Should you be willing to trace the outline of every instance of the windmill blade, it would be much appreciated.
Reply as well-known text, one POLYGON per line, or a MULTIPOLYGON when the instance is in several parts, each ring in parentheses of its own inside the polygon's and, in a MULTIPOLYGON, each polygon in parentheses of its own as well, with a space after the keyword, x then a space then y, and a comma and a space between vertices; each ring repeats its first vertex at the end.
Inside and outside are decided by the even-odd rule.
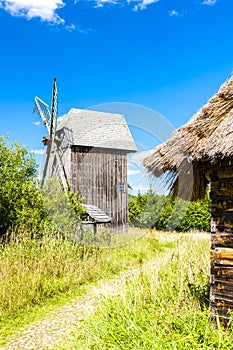
POLYGON ((50 133, 50 125, 51 115, 49 106, 43 101, 40 98, 36 97, 35 98, 35 104, 34 108, 33 113, 37 112, 39 114, 47 129, 48 133, 50 133))
POLYGON ((51 138, 55 133, 57 121, 58 111, 58 92, 56 82, 56 78, 54 78, 52 94, 52 99, 51 110, 50 112, 50 107, 42 100, 38 97, 35 97, 35 104, 33 112, 37 112, 42 119, 42 120, 46 127, 50 137, 51 138))
POLYGON ((53 149, 52 151, 54 152, 58 166, 58 172, 60 180, 61 180, 62 186, 64 190, 69 189, 69 185, 66 174, 65 168, 64 168, 60 153, 57 144, 57 140, 55 140, 58 112, 58 92, 56 83, 56 79, 55 77, 53 82, 52 99, 51 109, 50 130, 50 136, 52 140, 53 149))
POLYGON ((57 163, 58 165, 58 171, 59 177, 61 181, 63 189, 65 190, 69 189, 69 184, 67 178, 66 173, 61 157, 57 144, 57 140, 55 138, 56 134, 56 130, 58 113, 58 92, 56 83, 56 79, 55 77, 53 82, 52 99, 51 109, 50 130, 50 136, 52 140, 53 149, 54 155, 55 153, 57 163))
POLYGON ((49 133, 50 137, 55 134, 56 130, 57 119, 58 113, 58 92, 56 83, 56 79, 55 77, 53 82, 52 99, 51 107, 50 124, 50 129, 49 133))
MULTIPOLYGON (((54 156, 56 157, 57 167, 58 174, 62 184, 64 190, 69 189, 69 184, 67 178, 66 173, 58 147, 56 137, 56 131, 58 112, 58 92, 56 82, 56 78, 54 78, 53 84, 51 110, 49 106, 43 101, 39 98, 35 96, 35 104, 33 112, 37 112, 40 116, 47 129, 49 135, 44 137, 42 142, 47 146, 46 155, 43 171, 42 170, 41 186, 43 186, 47 173, 48 166, 50 161, 54 161, 54 156)), ((52 175, 52 167, 50 170, 52 175)))

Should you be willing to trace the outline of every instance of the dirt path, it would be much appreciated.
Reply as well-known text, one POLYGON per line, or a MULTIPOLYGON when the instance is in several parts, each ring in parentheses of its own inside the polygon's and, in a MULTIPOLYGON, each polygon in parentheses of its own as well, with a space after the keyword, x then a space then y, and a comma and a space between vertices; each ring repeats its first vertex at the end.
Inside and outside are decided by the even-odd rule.
POLYGON ((171 260, 175 249, 170 249, 162 253, 157 253, 156 258, 152 261, 132 270, 121 272, 116 278, 103 282, 98 282, 96 286, 91 289, 86 295, 76 298, 69 303, 49 313, 44 319, 40 319, 30 324, 28 328, 22 329, 4 346, 0 348, 0 350, 29 350, 56 349, 56 346, 67 337, 78 322, 83 319, 86 314, 94 311, 102 295, 112 295, 121 289, 125 285, 127 281, 135 279, 142 270, 157 269, 157 271, 171 260))

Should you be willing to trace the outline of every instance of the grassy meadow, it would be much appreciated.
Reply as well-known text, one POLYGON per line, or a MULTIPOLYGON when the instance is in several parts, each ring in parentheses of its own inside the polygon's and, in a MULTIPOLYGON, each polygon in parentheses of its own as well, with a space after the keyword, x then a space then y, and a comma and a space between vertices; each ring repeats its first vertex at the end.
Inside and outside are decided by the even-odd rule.
POLYGON ((230 328, 226 333, 219 324, 217 330, 209 319, 209 235, 195 234, 185 234, 176 243, 176 247, 172 256, 165 266, 159 266, 155 269, 143 269, 140 275, 127 283, 120 291, 109 297, 103 296, 97 310, 92 314, 87 316, 85 320, 79 323, 71 338, 62 345, 60 349, 76 349, 81 350, 91 349, 95 350, 114 349, 137 350, 146 349, 150 350, 165 349, 177 350, 192 349, 233 349, 233 342, 230 328))
MULTIPOLYGON (((44 315, 49 311, 67 302, 76 296, 86 292, 97 280, 110 278, 121 271, 135 267, 142 263, 152 259, 160 252, 175 247, 172 239, 160 240, 157 234, 144 231, 144 235, 128 244, 115 246, 115 248, 101 248, 96 245, 76 243, 62 237, 56 236, 46 232, 42 240, 32 239, 29 232, 17 233, 16 239, 12 239, 9 243, 0 246, 0 337, 0 344, 4 344, 17 329, 44 315)), ((133 235, 138 236, 135 231, 133 235)))
POLYGON ((86 315, 73 332, 60 346, 59 350, 72 349, 84 350, 131 349, 146 349, 150 350, 165 349, 177 350, 190 349, 233 349, 233 344, 231 327, 225 332, 218 323, 217 329, 209 320, 209 260, 210 238, 208 234, 196 233, 179 234, 175 233, 163 233, 140 230, 140 236, 136 231, 132 234, 140 237, 126 244, 109 247, 99 247, 96 243, 91 245, 76 243, 64 238, 47 233, 42 240, 31 239, 30 235, 24 232, 0 248, 0 306, 0 345, 4 345, 18 329, 43 316, 48 312, 68 302, 77 296, 85 293, 100 280, 106 280, 113 277, 122 271, 140 266, 140 274, 131 276, 121 288, 110 295, 101 295, 99 303, 92 313, 86 315), (150 268, 146 263, 158 258, 158 264, 150 268))

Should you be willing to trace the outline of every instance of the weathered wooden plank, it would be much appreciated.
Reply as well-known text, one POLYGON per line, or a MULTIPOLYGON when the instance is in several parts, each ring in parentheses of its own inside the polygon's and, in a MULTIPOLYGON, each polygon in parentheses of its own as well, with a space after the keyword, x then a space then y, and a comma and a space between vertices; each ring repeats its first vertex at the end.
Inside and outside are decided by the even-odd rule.
POLYGON ((221 298, 215 297, 215 300, 211 301, 210 305, 211 307, 211 316, 217 316, 226 320, 229 320, 230 316, 232 315, 233 307, 232 299, 224 296, 221 296, 221 298))
POLYGON ((232 212, 222 211, 218 212, 216 211, 212 211, 212 216, 215 221, 217 220, 217 225, 218 225, 220 221, 226 221, 228 223, 233 223, 233 214, 232 212))
POLYGON ((124 181, 126 189, 127 187, 127 178, 126 153, 125 151, 115 150, 109 150, 87 147, 76 146, 72 148, 71 162, 72 164, 72 176, 71 181, 73 190, 78 190, 80 195, 85 198, 84 202, 88 204, 92 204, 99 207, 110 216, 111 216, 115 224, 119 224, 121 225, 126 222, 128 206, 127 205, 127 193, 120 194, 119 189, 119 181, 124 181))
POLYGON ((226 321, 224 322, 228 322, 233 310, 233 305, 231 306, 225 304, 221 301, 220 301, 216 303, 211 303, 211 316, 214 317, 218 316, 219 317, 222 319, 222 318, 226 321))
POLYGON ((219 167, 217 171, 217 175, 220 180, 225 180, 232 181, 232 173, 233 169, 232 166, 223 166, 219 167))
MULTIPOLYGON (((220 276, 214 276, 213 280, 210 282, 212 282, 211 285, 212 285, 218 289, 220 291, 224 290, 228 290, 232 292, 233 294, 233 289, 232 280, 227 280, 223 278, 220 276)), ((232 301, 233 303, 233 300, 232 301)))
POLYGON ((212 294, 214 294, 215 299, 218 298, 222 300, 222 297, 229 298, 227 299, 233 300, 233 291, 232 284, 231 282, 221 281, 220 282, 216 282, 212 285, 211 286, 212 290, 212 294))
POLYGON ((218 316, 225 326, 229 320, 230 314, 233 309, 233 170, 229 163, 224 168, 223 164, 218 164, 210 169, 211 189, 211 197, 212 201, 211 210, 212 217, 211 222, 211 273, 210 284, 211 316, 213 317, 218 316))
POLYGON ((221 247, 226 248, 224 247, 229 248, 233 247, 233 233, 233 229, 228 229, 228 232, 224 231, 225 232, 220 232, 212 233, 211 236, 211 244, 212 248, 221 247), (232 232, 232 233, 228 233, 229 231, 232 232))
POLYGON ((233 308, 233 300, 230 298, 224 295, 220 296, 221 297, 213 295, 211 299, 211 303, 212 305, 221 306, 221 304, 227 307, 228 308, 233 308))
POLYGON ((214 283, 215 280, 220 281, 228 281, 232 283, 233 285, 233 267, 229 266, 219 266, 212 264, 211 269, 211 283, 214 283))
POLYGON ((211 260, 212 260, 214 264, 224 265, 228 265, 233 266, 233 248, 220 248, 220 247, 213 250, 211 250, 211 260))
POLYGON ((226 228, 233 229, 233 213, 222 212, 218 212, 212 211, 212 224, 215 224, 217 229, 222 230, 223 230, 226 228))
POLYGON ((232 169, 231 172, 231 178, 223 179, 211 182, 211 195, 212 199, 215 199, 217 195, 218 196, 223 196, 232 197, 233 195, 233 184, 232 173, 232 169))
POLYGON ((224 197, 219 197, 213 202, 212 203, 212 211, 217 212, 233 212, 233 198, 228 196, 224 197))
POLYGON ((112 212, 113 222, 115 225, 116 221, 116 217, 115 215, 116 209, 116 196, 115 179, 115 156, 112 160, 112 165, 111 182, 111 189, 112 205, 112 212))

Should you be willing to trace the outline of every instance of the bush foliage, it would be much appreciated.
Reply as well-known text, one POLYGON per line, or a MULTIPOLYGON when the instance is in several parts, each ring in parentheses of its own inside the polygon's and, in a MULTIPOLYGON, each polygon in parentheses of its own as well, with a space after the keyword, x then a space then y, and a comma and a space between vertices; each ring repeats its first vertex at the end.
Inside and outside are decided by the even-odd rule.
POLYGON ((205 199, 190 203, 180 199, 173 199, 169 196, 162 196, 157 194, 150 189, 147 193, 129 197, 129 221, 132 226, 157 229, 158 230, 167 231, 176 230, 180 232, 185 232, 191 230, 199 230, 210 231, 210 200, 208 192, 205 199))
POLYGON ((20 146, 17 142, 12 143, 8 137, 5 138, 0 135, 0 216, 1 220, 0 231, 0 236, 4 235, 11 229, 16 227, 25 229, 26 228, 38 228, 46 216, 41 195, 38 189, 36 180, 37 172, 37 166, 32 154, 24 147, 20 146))
POLYGON ((33 155, 27 149, 16 142, 11 142, 9 136, 6 137, 0 136, 0 233, 0 237, 4 237, 12 232, 29 230, 32 235, 42 234, 45 226, 49 227, 53 230, 67 233, 64 231, 74 230, 76 226, 80 223, 80 219, 84 214, 85 210, 81 205, 82 200, 76 193, 68 192, 64 192, 56 179, 47 182, 42 192, 38 185, 38 178, 37 165, 33 155))

